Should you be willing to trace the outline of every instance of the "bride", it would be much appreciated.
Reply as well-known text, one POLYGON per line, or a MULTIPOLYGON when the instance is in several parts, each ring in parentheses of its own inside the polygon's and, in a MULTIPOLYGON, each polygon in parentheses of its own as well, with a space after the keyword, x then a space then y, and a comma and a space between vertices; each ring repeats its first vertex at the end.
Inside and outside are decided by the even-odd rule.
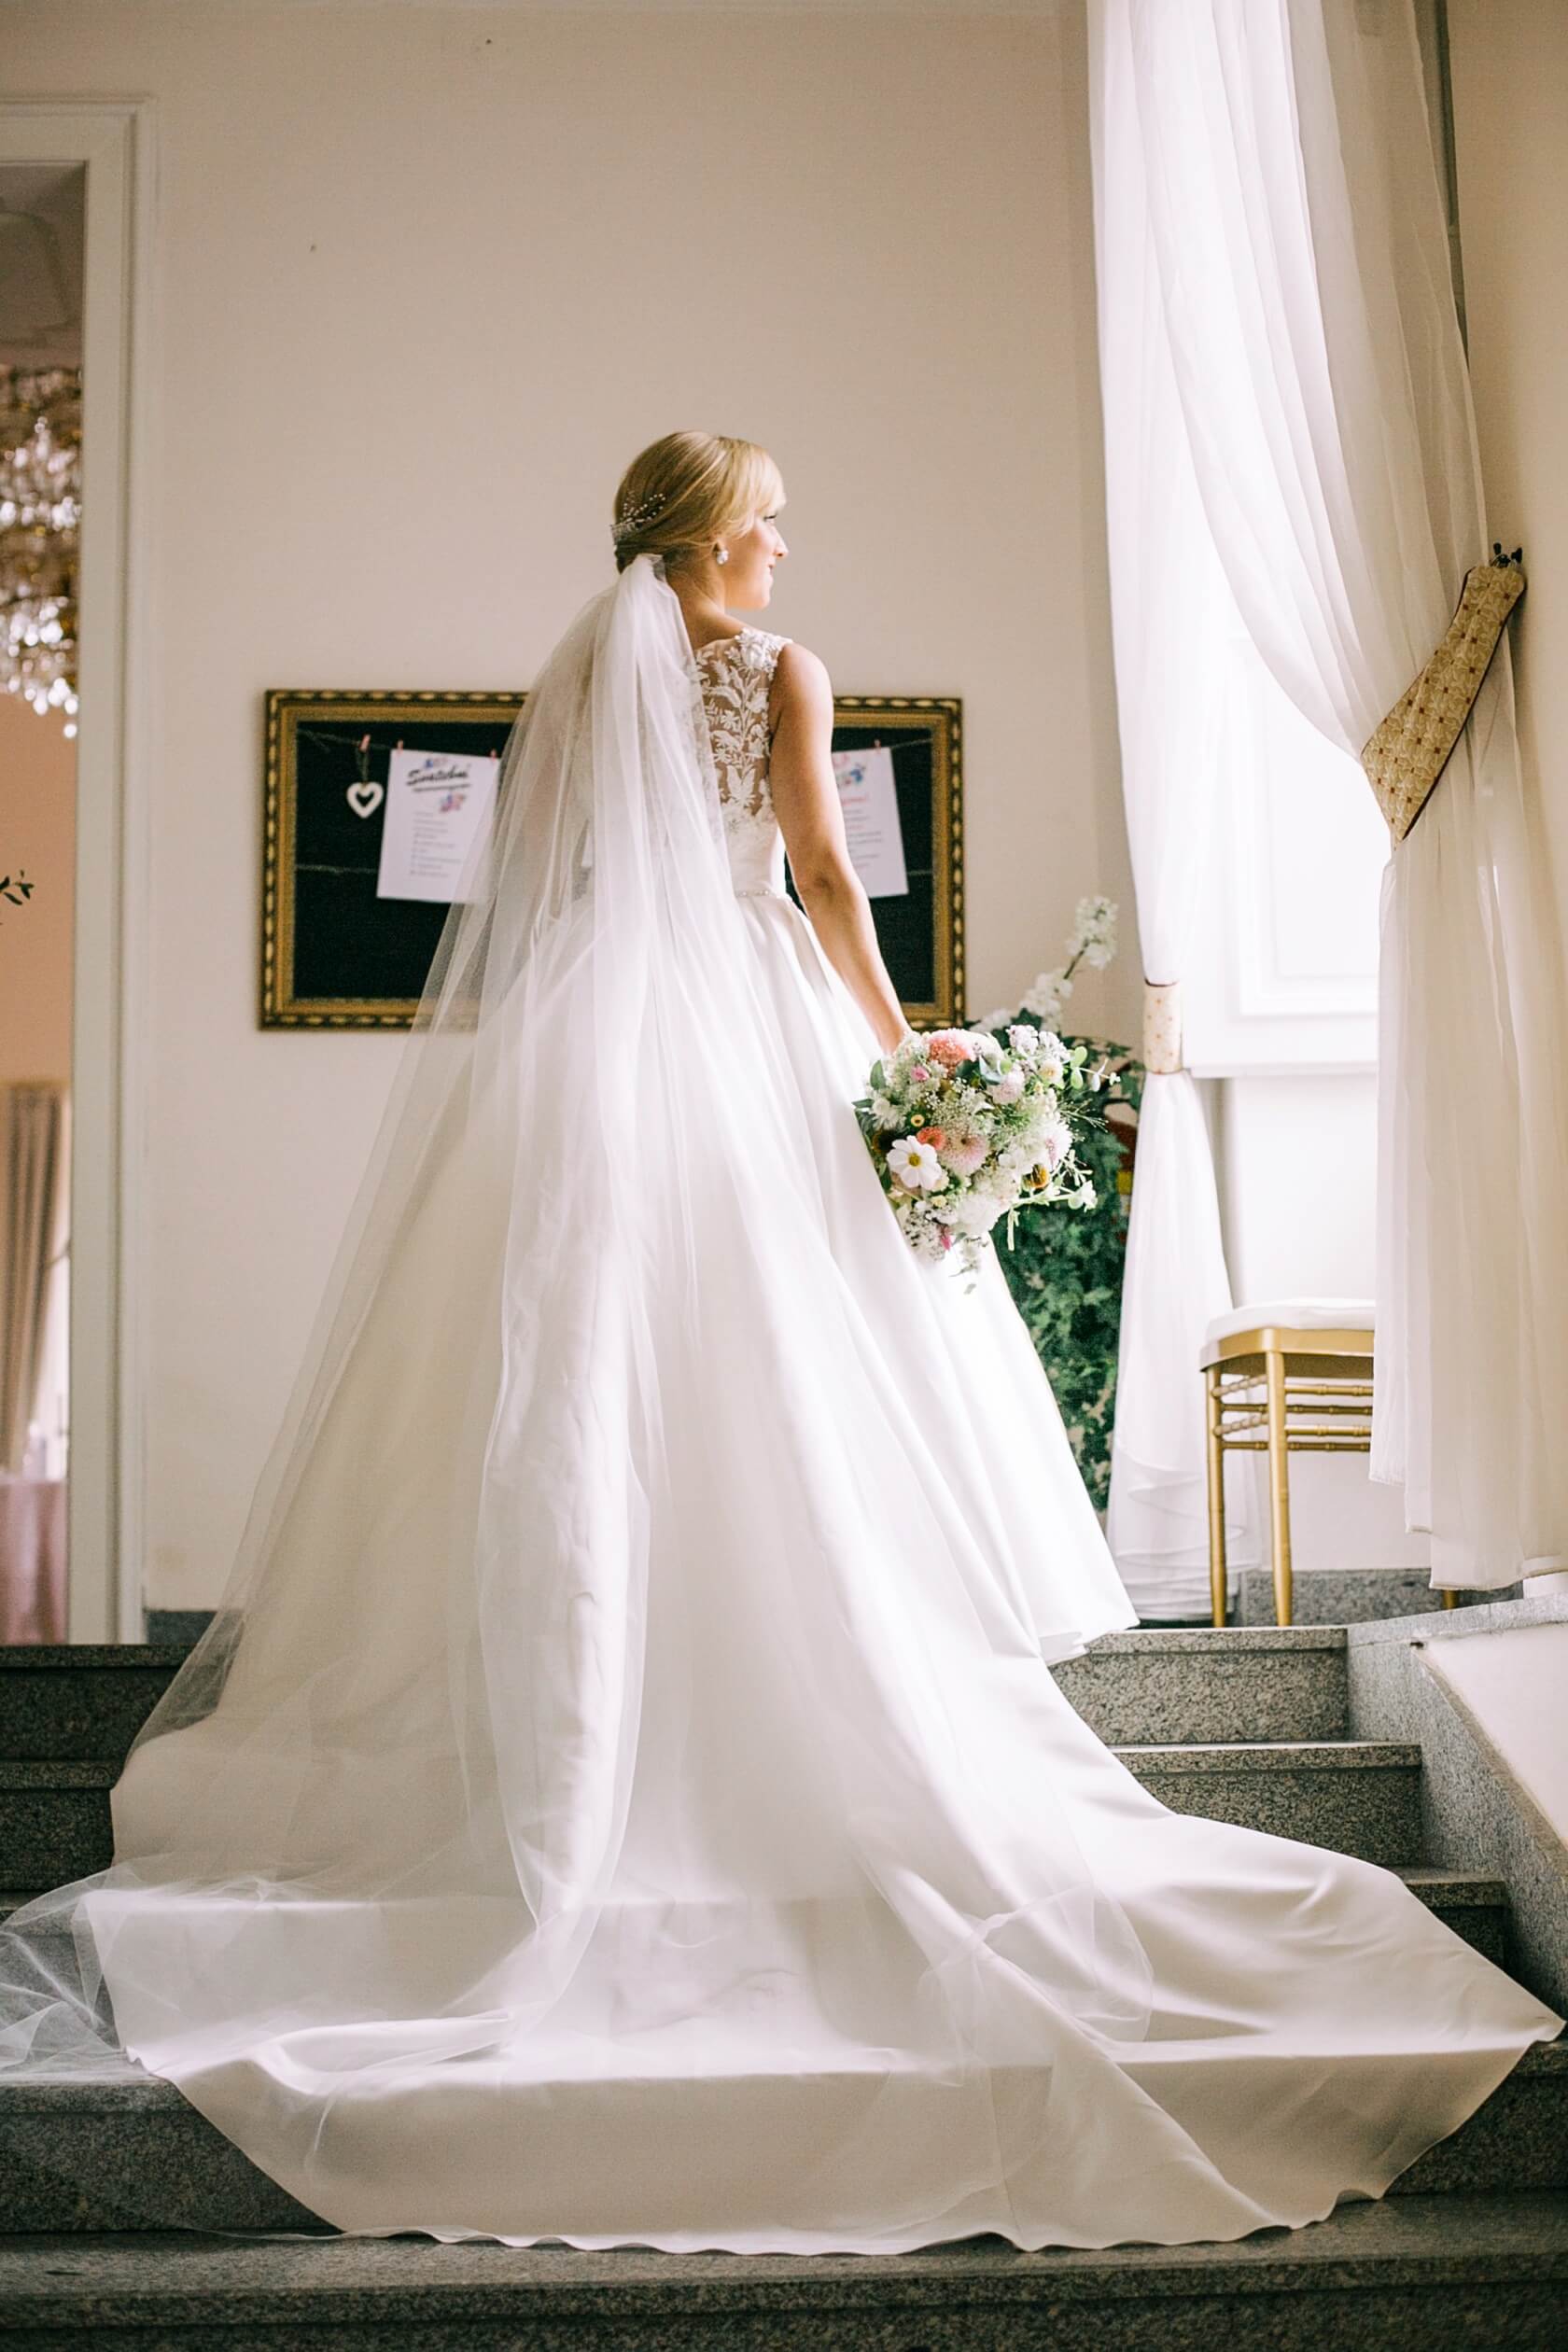
POLYGON ((0 2055, 23 2075, 150 2069, 306 2206, 343 2231, 746 2251, 889 2250, 993 2231, 1026 2247, 1223 2239, 1324 2216, 1342 2194, 1376 2195, 1562 2023, 1434 1917, 1392 1872, 1305 1844, 1168 1812, 1081 1722, 1049 1668, 1133 1617, 994 1254, 973 1280, 916 1258, 889 1211, 849 1103, 905 1029, 845 845, 829 754, 833 701, 820 660, 756 623, 786 550, 776 466, 746 441, 679 432, 637 457, 615 498, 616 580, 586 603, 546 663, 508 748, 497 821, 455 904, 223 1607, 136 1743, 114 1796, 114 1866, 24 1909, 0 1944, 0 2055))

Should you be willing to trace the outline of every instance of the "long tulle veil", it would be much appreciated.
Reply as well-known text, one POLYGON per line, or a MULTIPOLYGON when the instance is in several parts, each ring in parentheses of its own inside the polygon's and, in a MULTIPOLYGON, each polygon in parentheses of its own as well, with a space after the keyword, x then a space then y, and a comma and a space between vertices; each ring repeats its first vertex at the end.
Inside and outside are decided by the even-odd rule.
POLYGON ((738 1731, 733 1838, 720 1895, 763 1900, 793 1875, 871 1956, 895 1911, 927 1962, 926 2029, 959 2070, 1039 2045, 1042 1993, 1093 2031, 1137 2038, 1147 2022, 1148 1963, 1120 1908, 1099 1887, 1066 1818, 1015 1784, 1010 1736, 979 1673, 942 1687, 944 1648, 1039 1668, 1038 1635, 985 1527, 968 1524, 909 1410, 908 1389, 964 1426, 937 1343, 894 1380, 827 1238, 802 1102, 744 942, 698 678, 680 608, 658 558, 644 554, 583 607, 544 665, 505 751, 494 830, 450 915, 315 1324, 217 1614, 138 1736, 113 1795, 114 1864, 22 1907, 0 1938, 0 2078, 98 2077, 135 2058, 196 2098, 256 2050, 287 2051, 290 2079, 320 2086, 301 2108, 296 2177, 305 2184, 333 2098, 365 2075, 515 2045, 569 1985, 618 1868, 637 1766, 672 1796, 666 1870, 654 1830, 639 1847, 648 1903, 669 1926, 680 1889, 681 1687, 708 1636, 684 1572, 704 1552, 721 1561, 712 1674, 736 1642, 765 1657, 778 1717, 738 1731), (757 1814, 778 1804, 768 1744, 798 1774, 785 1810, 832 1825, 831 1850, 774 1851, 747 1896, 757 1814), (662 1655, 659 1709, 644 1710, 651 1576, 665 1608, 696 1612, 662 1655))
POLYGON ((621 1731, 637 1714, 637 1616, 648 1497, 665 1403, 639 1312, 653 1270, 693 1252, 704 1211, 692 1177, 693 1117, 731 1138, 731 1177, 762 1149, 762 1067, 732 1059, 720 1087, 705 1056, 716 1006, 744 1029, 748 996, 698 680, 679 605, 656 555, 642 555, 580 610, 541 669, 505 749, 494 825, 444 922, 408 1043, 217 1612, 137 1737, 115 1799, 115 1866, 18 1910, 0 1943, 0 2065, 98 2072, 119 2048, 98 1952, 120 1932, 118 1897, 152 1886, 288 1886, 442 1884, 442 1853, 468 1841, 472 1789, 506 1790, 502 1838, 540 1932, 571 1916, 580 1933, 626 1795, 621 1731), (571 1455, 576 1504, 517 1553, 519 1498, 558 1491, 549 1463, 571 1455), (369 1424, 349 1379, 360 1349, 404 1359, 402 1379, 379 1378, 369 1424), (608 1322, 618 1328, 618 1395, 603 1392, 608 1322), (227 1732, 196 1770, 189 1743, 219 1718, 227 1732), (373 1787, 357 1787, 349 1756, 373 1757, 373 1787), (316 1835, 300 1835, 304 1799, 318 1807, 316 1835), (597 1386, 584 1395, 573 1371, 588 1359, 597 1386), (520 1655, 535 1705, 521 1710, 520 1655))

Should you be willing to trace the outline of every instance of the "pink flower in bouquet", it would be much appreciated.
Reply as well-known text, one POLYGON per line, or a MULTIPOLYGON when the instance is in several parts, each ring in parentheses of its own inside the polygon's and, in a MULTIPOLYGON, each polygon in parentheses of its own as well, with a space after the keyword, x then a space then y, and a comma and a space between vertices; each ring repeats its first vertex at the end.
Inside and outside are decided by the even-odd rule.
POLYGON ((986 1161, 987 1147, 985 1138, 973 1129, 953 1134, 936 1147, 945 1165, 954 1173, 964 1176, 973 1175, 986 1161))
POLYGON ((975 1057, 976 1044, 973 1034, 958 1029, 945 1029, 929 1034, 923 1041, 927 1058, 950 1071, 975 1057))
POLYGON ((930 1145, 940 1153, 947 1139, 945 1130, 937 1126, 927 1126, 917 1130, 917 1140, 930 1145))

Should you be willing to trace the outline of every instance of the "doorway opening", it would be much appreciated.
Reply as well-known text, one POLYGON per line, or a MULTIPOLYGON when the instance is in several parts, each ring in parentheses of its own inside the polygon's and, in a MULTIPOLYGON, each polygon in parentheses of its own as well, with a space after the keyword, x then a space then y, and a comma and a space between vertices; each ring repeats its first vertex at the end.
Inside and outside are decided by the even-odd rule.
POLYGON ((153 111, 144 100, 0 102, 0 392, 11 455, 0 545, 7 582, 7 677, 0 697, 0 872, 11 884, 0 900, 0 1515, 19 1521, 0 1566, 12 1593, 0 1599, 0 1638, 101 1643, 144 1639, 138 1187, 146 1021, 145 819, 150 561, 146 403, 151 329, 153 111), (79 531, 73 550, 64 506, 79 499, 79 531))
POLYGON ((0 163, 0 1643, 63 1641, 67 1631, 67 1490, 70 1422, 69 1235, 78 683, 77 609, 81 513, 82 321, 87 171, 81 163, 0 163))

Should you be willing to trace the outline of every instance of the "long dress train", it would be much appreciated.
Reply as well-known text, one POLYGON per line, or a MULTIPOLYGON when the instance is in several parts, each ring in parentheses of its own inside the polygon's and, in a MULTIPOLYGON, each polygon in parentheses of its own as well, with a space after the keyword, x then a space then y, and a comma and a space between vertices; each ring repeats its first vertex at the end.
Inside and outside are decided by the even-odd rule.
MULTIPOLYGON (((583 1058, 564 1022, 534 1021, 526 1080, 432 1127, 422 1171, 274 1507, 261 1601, 217 1632, 207 1683, 140 1741, 114 1794, 117 1866, 75 1898, 112 1999, 115 2036, 315 2212, 347 2231, 742 2250, 891 2250, 989 2230, 1026 2247, 1225 2239, 1377 2193, 1563 2022, 1437 1921, 1392 1872, 1301 1843, 1168 1812, 1083 1724, 1049 1668, 1133 1617, 1073 1465, 1057 1411, 993 1255, 973 1280, 916 1260, 889 1214, 851 1113, 874 1042, 783 884, 783 851, 767 789, 767 698, 781 637, 754 626, 692 655, 668 583, 645 559, 599 602, 597 660, 636 622, 643 679, 692 690, 728 903, 682 904, 661 955, 673 962, 721 929, 735 953, 733 1005, 668 994, 651 958, 598 1045, 631 1029, 621 1183, 570 1197, 583 1058), (737 1052, 758 1065, 743 1133, 708 1152, 680 1072, 706 1057, 720 1091, 737 1052), (525 1210, 510 1121, 533 1121, 525 1210)), ((574 908, 612 889, 616 838, 604 810, 574 908)))

